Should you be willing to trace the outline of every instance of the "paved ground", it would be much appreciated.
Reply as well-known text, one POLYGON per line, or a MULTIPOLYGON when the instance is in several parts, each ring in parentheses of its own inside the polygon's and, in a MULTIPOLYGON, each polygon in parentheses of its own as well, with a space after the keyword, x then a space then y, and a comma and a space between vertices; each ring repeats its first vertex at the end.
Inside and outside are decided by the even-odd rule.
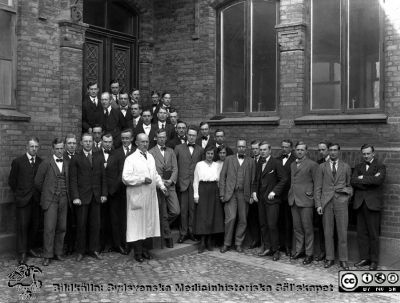
MULTIPOLYGON (((127 257, 114 253, 103 254, 103 261, 96 261, 88 256, 80 263, 75 262, 72 257, 63 262, 54 261, 47 267, 42 267, 40 259, 30 259, 27 264, 38 266, 43 272, 36 276, 37 280, 41 280, 43 284, 39 291, 28 301, 39 302, 295 302, 399 302, 400 295, 392 294, 359 294, 337 293, 337 266, 327 270, 321 267, 321 263, 315 262, 309 266, 303 266, 300 261, 290 261, 286 256, 276 263, 267 258, 260 258, 255 255, 256 250, 247 250, 243 255, 232 251, 222 254, 217 250, 200 254, 194 252, 179 256, 155 260, 140 264, 127 257), (280 283, 295 287, 303 285, 323 285, 328 291, 293 290, 280 292, 276 288, 280 283), (196 290, 196 287, 206 287, 219 284, 223 286, 230 285, 238 290, 224 291, 196 290), (104 285, 103 291, 93 291, 89 292, 79 291, 77 287, 84 285, 92 288, 96 285, 104 285), (56 292, 57 285, 61 283, 68 284, 75 283, 75 291, 69 291, 64 288, 56 292), (122 287, 130 287, 131 289, 116 291, 105 290, 118 284, 122 287), (272 289, 257 290, 255 285, 270 285, 272 289), (181 291, 177 285, 193 288, 189 291, 181 291), (139 288, 147 285, 151 286, 153 290, 144 290, 139 288), (253 287, 253 291, 240 289, 246 286, 253 287), (132 287, 138 287, 135 291, 132 287)), ((16 259, 11 256, 1 256, 0 261, 0 302, 18 302, 21 290, 7 285, 9 280, 8 276, 16 267, 16 259)))

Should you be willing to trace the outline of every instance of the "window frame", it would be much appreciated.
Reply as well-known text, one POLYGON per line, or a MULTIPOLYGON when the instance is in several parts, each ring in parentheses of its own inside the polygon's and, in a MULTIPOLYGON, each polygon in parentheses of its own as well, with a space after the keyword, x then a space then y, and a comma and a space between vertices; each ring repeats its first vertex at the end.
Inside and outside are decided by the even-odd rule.
MULTIPOLYGON (((252 67, 253 54, 252 50, 253 38, 252 6, 254 1, 264 1, 262 0, 227 0, 215 6, 217 14, 216 30, 217 34, 216 45, 216 64, 217 78, 216 101, 217 99, 216 112, 217 116, 232 117, 263 117, 276 116, 279 109, 280 94, 279 85, 279 69, 280 55, 278 39, 278 33, 274 27, 276 40, 275 47, 276 52, 275 71, 276 78, 275 85, 275 110, 271 111, 251 111, 252 101, 252 67), (244 28, 245 36, 245 73, 244 77, 245 85, 245 108, 244 112, 222 112, 223 104, 222 79, 223 75, 222 48, 222 39, 223 35, 221 25, 222 27, 221 16, 222 12, 229 7, 240 2, 244 2, 245 12, 244 28)), ((279 7, 280 1, 276 0, 266 0, 266 1, 275 3, 276 25, 278 25, 280 21, 279 7)))
POLYGON ((349 71, 350 67, 349 61, 350 51, 350 43, 349 22, 350 18, 349 5, 349 0, 340 0, 341 21, 340 36, 340 40, 341 44, 340 48, 341 62, 341 86, 340 90, 341 92, 340 109, 312 109, 313 99, 312 93, 313 85, 312 73, 313 65, 313 2, 319 0, 309 0, 310 24, 309 31, 310 43, 309 68, 308 77, 309 85, 307 85, 308 95, 305 112, 309 114, 326 114, 330 115, 335 114, 349 115, 360 114, 371 114, 382 113, 385 111, 384 88, 384 68, 385 64, 384 43, 385 15, 382 6, 379 7, 379 59, 380 64, 379 69, 380 80, 379 87, 379 108, 348 108, 350 73, 349 71))
POLYGON ((0 10, 1 10, 11 15, 12 24, 11 25, 11 34, 12 32, 11 39, 12 39, 11 44, 12 53, 11 60, 11 69, 12 73, 11 78, 11 97, 10 104, 0 104, 0 109, 16 109, 16 92, 17 70, 17 39, 16 35, 17 17, 16 0, 8 0, 8 6, 0 2, 0 10))

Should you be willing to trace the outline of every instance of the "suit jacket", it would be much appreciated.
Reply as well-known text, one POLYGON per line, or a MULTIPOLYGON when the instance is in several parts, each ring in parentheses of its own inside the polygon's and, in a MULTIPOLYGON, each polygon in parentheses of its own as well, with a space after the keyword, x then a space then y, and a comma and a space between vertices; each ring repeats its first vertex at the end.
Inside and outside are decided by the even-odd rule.
MULTIPOLYGON (((165 128, 167 136, 167 142, 171 140, 175 137, 175 133, 176 133, 174 126, 171 124, 166 123, 165 126, 165 128)), ((154 124, 155 130, 157 132, 159 128, 158 122, 154 124)))
POLYGON ((291 207, 296 200, 296 205, 302 207, 314 207, 314 184, 316 180, 316 175, 318 164, 310 159, 306 157, 297 168, 297 162, 295 161, 291 163, 291 186, 288 195, 288 201, 291 207))
MULTIPOLYGON (((175 132, 175 136, 170 140, 166 142, 166 146, 171 147, 169 148, 175 149, 176 146, 182 144, 183 144, 181 140, 177 134, 175 132)), ((185 137, 184 139, 186 143, 187 138, 185 137)))
POLYGON ((36 156, 35 163, 33 167, 32 167, 28 158, 26 154, 25 154, 17 158, 12 161, 10 174, 9 176, 8 183, 14 195, 17 208, 18 207, 23 207, 27 205, 33 196, 34 202, 39 202, 40 198, 40 193, 36 189, 34 185, 34 179, 37 172, 39 166, 42 161, 40 157, 36 156))
POLYGON ((128 104, 128 108, 126 112, 125 117, 121 109, 120 108, 119 106, 118 109, 121 113, 124 118, 125 122, 125 128, 127 128, 133 126, 133 122, 132 121, 133 117, 130 106, 128 104))
MULTIPOLYGON (((281 195, 282 199, 282 200, 287 201, 288 199, 288 193, 290 189, 291 183, 291 163, 295 161, 296 159, 294 152, 291 152, 290 156, 287 160, 283 168, 288 178, 281 195)), ((280 156, 276 158, 282 164, 283 155, 280 155, 280 156)))
MULTIPOLYGON (((219 184, 219 193, 220 197, 224 197, 223 200, 225 201, 229 201, 234 193, 236 182, 237 173, 239 166, 239 162, 236 154, 227 157, 224 162, 220 175, 219 184)), ((244 171, 244 195, 245 201, 249 202, 251 196, 252 184, 255 174, 255 162, 252 158, 245 156, 244 160, 242 164, 244 171)))
POLYGON ((330 161, 325 162, 320 164, 317 170, 317 176, 315 184, 314 191, 315 206, 316 208, 320 207, 324 208, 334 197, 337 202, 347 203, 352 195, 353 190, 350 184, 351 176, 351 169, 349 165, 341 160, 339 160, 337 166, 337 170, 335 178, 334 178, 332 173, 330 161))
POLYGON ((386 169, 385 165, 381 163, 375 158, 370 165, 368 170, 366 170, 366 165, 364 162, 357 164, 353 172, 351 180, 351 184, 354 188, 355 191, 354 196, 354 201, 353 208, 358 209, 362 204, 365 201, 367 207, 371 210, 380 211, 383 207, 383 183, 385 179, 386 173, 386 169), (362 175, 364 179, 359 179, 357 178, 362 175))
MULTIPOLYGON (((152 112, 152 119, 151 123, 156 124, 158 122, 158 118, 157 115, 159 111, 160 108, 163 107, 163 102, 160 101, 156 107, 154 111, 153 112, 153 107, 151 104, 150 108, 152 112)), ((167 123, 171 123, 169 116, 168 114, 167 121, 167 123)), ((169 111, 172 106, 171 106, 167 108, 166 109, 168 113, 169 114, 169 111)))
MULTIPOLYGON (((37 173, 35 177, 35 187, 41 194, 40 204, 43 210, 47 210, 52 203, 56 202, 55 192, 57 184, 57 174, 59 173, 59 169, 52 155, 51 157, 41 162, 37 173)), ((68 156, 63 156, 63 171, 65 174, 66 181, 67 195, 68 201, 70 201, 68 189, 69 189, 69 160, 68 156)))
POLYGON ((164 156, 162 156, 161 152, 157 145, 152 148, 149 152, 153 156, 155 161, 156 167, 158 173, 163 179, 172 181, 173 184, 176 184, 178 177, 178 168, 177 159, 174 151, 170 148, 168 146, 164 152, 164 156), (167 177, 170 173, 170 175, 167 179, 165 172, 168 172, 167 177))
MULTIPOLYGON (((205 148, 204 149, 208 147, 209 146, 215 146, 215 142, 214 138, 210 135, 209 139, 205 148)), ((200 136, 198 136, 196 140, 196 144, 200 146, 201 148, 202 146, 202 137, 200 136)))
POLYGON ((95 153, 92 152, 92 166, 84 153, 84 152, 76 155, 70 162, 69 180, 71 200, 80 199, 83 205, 90 204, 93 195, 98 203, 100 203, 100 196, 107 196, 107 184, 105 176, 104 163, 102 156, 99 152, 95 153))
MULTIPOLYGON (((148 150, 149 150, 154 147, 157 143, 157 136, 156 131, 158 127, 154 124, 149 124, 151 125, 151 129, 148 136, 149 138, 149 143, 148 150)), ((137 134, 144 133, 145 133, 143 126, 143 124, 141 124, 137 126, 134 131, 134 138, 136 138, 137 134)))
POLYGON ((95 142, 93 143, 93 147, 92 151, 94 152, 98 152, 102 150, 102 140, 100 143, 100 147, 97 147, 97 143, 95 142))
POLYGON ((103 117, 102 119, 103 111, 100 100, 100 98, 97 98, 98 101, 97 106, 93 103, 88 95, 87 95, 84 100, 82 106, 82 131, 83 133, 88 132, 88 128, 93 128, 94 125, 98 124, 102 125, 103 117))
POLYGON ((195 145, 192 156, 190 153, 189 148, 186 144, 181 144, 176 146, 174 151, 177 159, 178 167, 178 186, 180 191, 183 192, 187 190, 189 185, 193 183, 195 166, 198 162, 202 160, 203 153, 203 149, 199 146, 195 145))
POLYGON ((110 132, 113 137, 114 145, 115 147, 119 147, 121 142, 120 140, 120 136, 121 130, 125 129, 127 125, 124 117, 119 109, 111 108, 109 115, 105 116, 104 113, 104 109, 102 115, 103 121, 102 119, 103 131, 105 133, 110 132))
POLYGON ((287 182, 287 175, 281 163, 276 159, 271 156, 265 166, 264 170, 262 170, 263 163, 259 162, 256 168, 255 176, 252 187, 252 192, 257 192, 257 195, 260 201, 264 201, 269 204, 275 204, 281 202, 281 194, 287 182), (275 194, 274 200, 269 200, 268 197, 269 193, 273 191, 275 194))

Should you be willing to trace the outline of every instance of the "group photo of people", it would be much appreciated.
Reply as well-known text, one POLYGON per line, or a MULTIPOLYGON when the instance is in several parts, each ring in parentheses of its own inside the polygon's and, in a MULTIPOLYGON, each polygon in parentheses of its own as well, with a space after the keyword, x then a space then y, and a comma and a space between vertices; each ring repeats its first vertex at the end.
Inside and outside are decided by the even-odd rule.
POLYGON ((77 263, 89 256, 101 261, 103 253, 112 252, 131 256, 139 263, 152 259, 153 238, 160 238, 162 248, 169 249, 188 241, 197 242, 198 253, 219 249, 221 254, 232 250, 242 254, 246 248, 257 249, 257 255, 277 262, 283 254, 306 265, 318 260, 324 268, 332 267, 337 259, 340 269, 347 270, 354 264, 349 264, 348 247, 349 204, 354 209, 357 219, 356 231, 359 250, 359 260, 353 266, 377 270, 379 259, 380 214, 383 207, 382 186, 385 180, 386 168, 376 157, 373 144, 367 142, 360 147, 360 157, 364 160, 353 168, 341 158, 341 144, 320 138, 319 144, 312 147, 318 150, 318 158, 312 159, 308 151, 309 145, 301 138, 282 138, 279 150, 274 150, 267 133, 255 133, 253 138, 239 136, 227 139, 223 128, 214 128, 206 121, 197 124, 182 120, 169 92, 150 92, 151 103, 143 101, 139 89, 121 90, 119 80, 112 80, 108 91, 100 92, 98 83, 89 81, 82 107, 82 130, 52 138, 51 153, 48 157, 40 153, 40 138, 34 137, 27 138, 26 152, 12 161, 8 182, 15 198, 16 208, 18 262, 23 265, 30 258, 43 258, 42 265, 47 267, 54 261, 64 261, 67 255, 73 255, 77 263), (38 247, 36 239, 39 232, 42 247, 38 247), (179 230, 179 237, 174 240, 173 230, 179 230))

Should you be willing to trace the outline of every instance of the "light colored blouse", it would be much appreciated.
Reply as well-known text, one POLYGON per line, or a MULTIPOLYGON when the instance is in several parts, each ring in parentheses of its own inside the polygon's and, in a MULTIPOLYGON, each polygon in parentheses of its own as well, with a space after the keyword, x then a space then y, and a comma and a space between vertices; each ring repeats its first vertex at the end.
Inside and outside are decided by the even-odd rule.
POLYGON ((194 175, 193 185, 194 195, 194 199, 199 198, 199 182, 202 181, 210 182, 215 181, 219 181, 219 177, 221 168, 219 164, 215 162, 210 163, 209 165, 207 161, 202 161, 197 163, 195 168, 194 175))

